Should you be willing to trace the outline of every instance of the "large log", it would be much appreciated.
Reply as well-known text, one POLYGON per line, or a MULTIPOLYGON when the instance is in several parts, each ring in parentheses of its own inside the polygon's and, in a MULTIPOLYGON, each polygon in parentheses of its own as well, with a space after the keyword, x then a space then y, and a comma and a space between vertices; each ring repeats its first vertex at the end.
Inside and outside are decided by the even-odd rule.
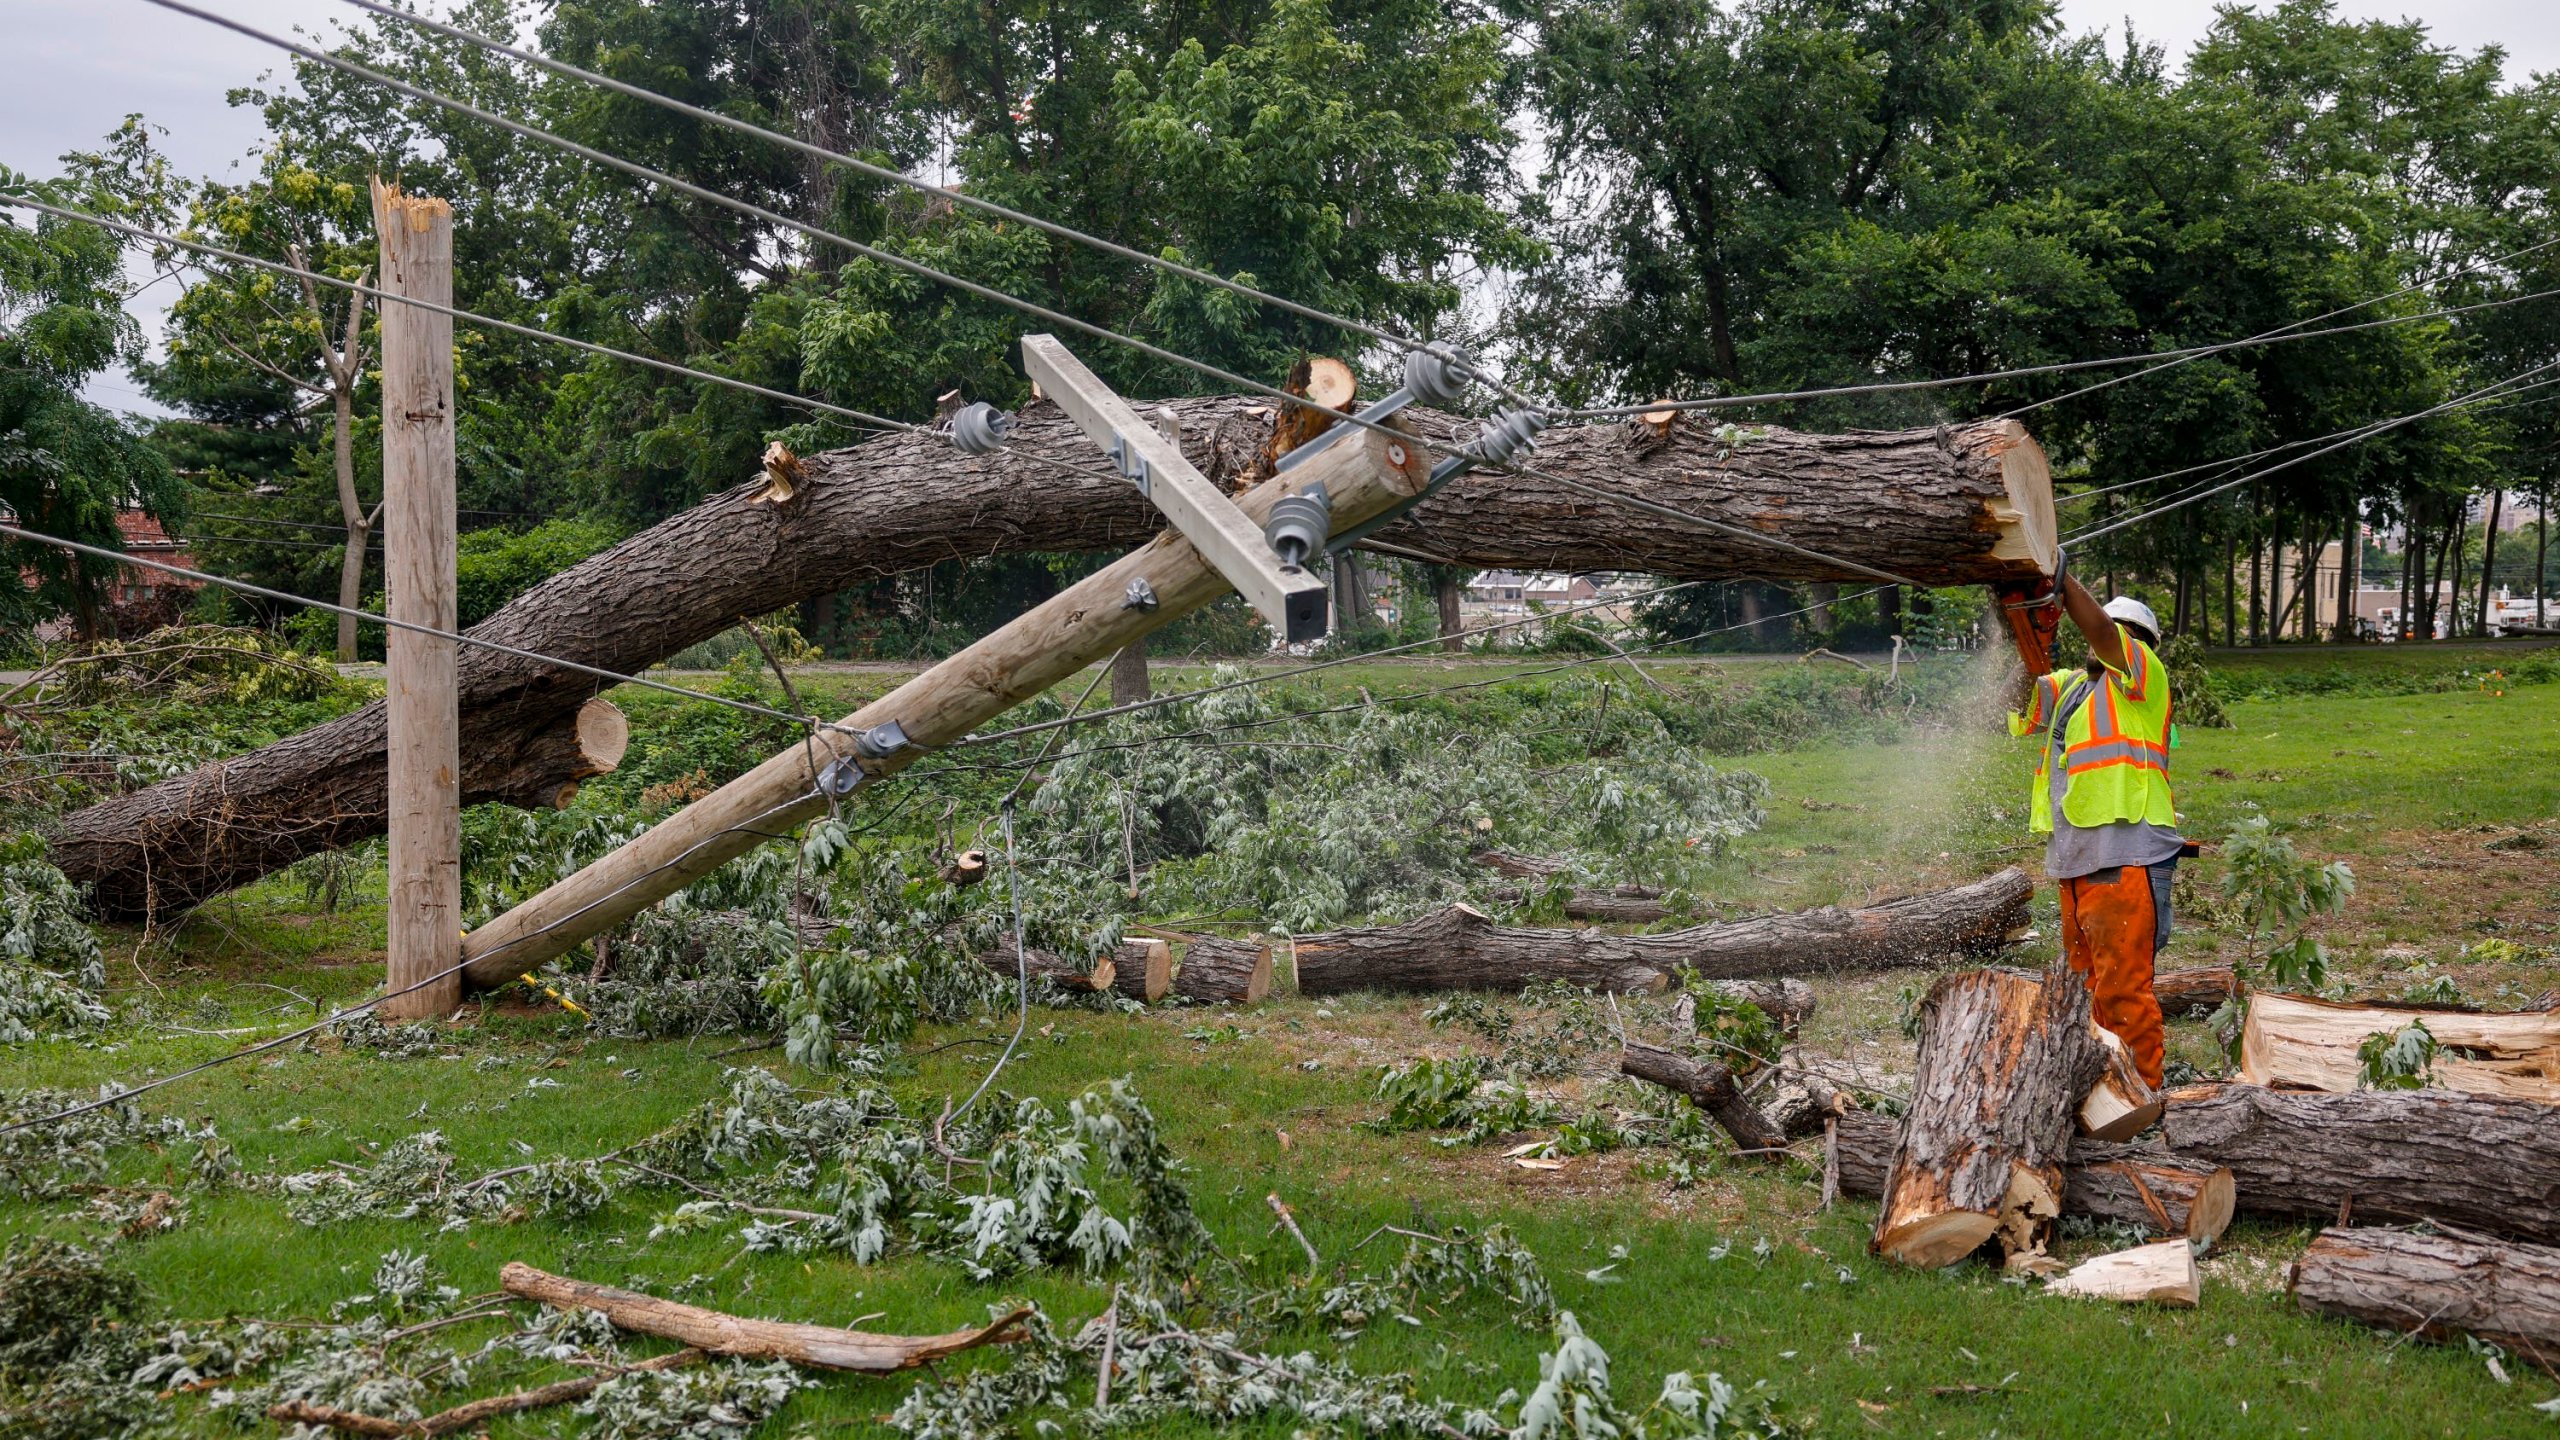
POLYGON ((1012 940, 1008 939, 980 955, 980 962, 1002 979, 1011 982, 1026 975, 1032 983, 1074 993, 1094 993, 1113 988, 1117 970, 1115 958, 1107 956, 1080 961, 1034 947, 1026 947, 1019 962, 1012 940))
POLYGON ((1517 990, 1536 981, 1559 980, 1599 990, 1650 993, 1664 989, 1675 972, 1688 967, 1706 978, 1761 978, 1935 962, 1998 950, 2023 923, 2032 886, 2023 872, 2012 869, 1970 884, 1852 910, 1832 906, 1643 935, 1620 935, 1589 929, 1504 927, 1465 905, 1449 907, 1402 926, 1313 934, 1297 941, 1299 990, 1308 996, 1361 991, 1517 990))
POLYGON ((2252 1084, 2344 1092, 2357 1090, 2361 1071, 2358 1048, 2374 1032, 2398 1032, 2413 1022, 2423 1022, 2441 1048, 2429 1083, 2447 1089, 2560 1104, 2560 1013, 2548 1011, 2488 1012, 2384 1003, 2351 1004, 2261 991, 2252 995, 2242 1036, 2240 1078, 2252 1084))
MULTIPOLYGON (((2209 1240, 2219 1237, 2235 1213, 2236 1189, 2230 1169, 2188 1162, 2162 1149, 2109 1144, 2076 1139, 2065 1153, 2062 1213, 2140 1226, 2165 1236, 2209 1240)), ((1900 1130, 1895 1119, 1868 1111, 1848 1110, 1836 1116, 1833 1144, 1841 1193, 1870 1198, 1880 1197, 1900 1130)))
POLYGON ((2210 1014, 2239 992, 2235 969, 2227 964, 2158 972, 2154 978, 2154 991, 2164 1016, 2210 1014))
MULTIPOLYGON (((756 503, 769 487, 761 475, 534 587, 472 630, 475 636, 614 671, 636 672, 755 615, 940 561, 1018 552, 1122 549, 1144 541, 1160 524, 1148 502, 1100 462, 1066 472, 1034 456, 1091 456, 1091 446, 1055 408, 1037 404, 1022 416, 1016 445, 992 456, 966 457, 935 436, 897 435, 802 460, 805 485, 788 502, 756 503)), ((1944 586, 2040 575, 2051 564, 2052 504, 2042 454, 2014 421, 1960 426, 1829 437, 1765 429, 1736 445, 1701 423, 1675 423, 1666 439, 1636 444, 1616 427, 1558 427, 1541 439, 1538 467, 1944 586)), ((188 906, 313 853, 382 834, 385 814, 383 710, 376 704, 261 749, 64 817, 53 857, 111 918, 188 906)), ((1378 538, 1475 566, 1642 571, 1678 578, 1859 579, 1836 568, 1522 476, 1482 472, 1463 478, 1378 538)), ((459 662, 464 801, 548 802, 573 775, 522 772, 598 685, 590 675, 466 646, 459 662)), ((1236 397, 1173 401, 1192 460, 1215 481, 1246 472, 1270 432, 1269 410, 1236 397)), ((1422 432, 1445 439, 1462 428, 1456 417, 1407 411, 1422 432)))
POLYGON ((501 1285, 507 1292, 558 1308, 594 1310, 618 1328, 671 1339, 707 1352, 753 1359, 780 1359, 810 1367, 885 1375, 922 1366, 984 1345, 1009 1343, 1022 1339, 1030 1308, 1017 1309, 990 1324, 932 1336, 902 1336, 816 1325, 758 1320, 551 1274, 513 1260, 501 1268, 501 1285))
POLYGON ((1729 1067, 1714 1061, 1701 1062, 1664 1048, 1630 1040, 1623 1047, 1621 1072, 1681 1094, 1709 1115, 1727 1132, 1739 1149, 1773 1162, 1785 1156, 1787 1135, 1743 1096, 1729 1067))
POLYGON ((1186 943, 1182 960, 1173 978, 1173 992, 1195 1003, 1256 1004, 1268 995, 1272 982, 1272 956, 1269 944, 1201 936, 1186 943))
POLYGON ((2560 1373, 2560 1248, 2525 1244, 2502 1244, 2385 1229, 2333 1227, 2322 1231, 2292 1266, 2289 1287, 2303 1312, 2336 1316, 2439 1342, 2467 1334, 2495 1344, 2545 1369, 2560 1373))
POLYGON ((1996 1236, 2008 1255, 2040 1247, 2064 1196, 2062 1164, 2071 1135, 2073 1114, 2103 1069, 2104 1055, 2091 1021, 2089 991, 2075 971, 2057 965, 2039 979, 1996 970, 1974 970, 1942 977, 1924 1000, 1913 1092, 1871 1242, 1874 1253, 1924 1269, 1952 1265, 1996 1236))
POLYGON ((1124 997, 1148 1004, 1161 1000, 1170 991, 1172 970, 1169 944, 1164 939, 1129 937, 1122 940, 1114 956, 1115 972, 1112 988, 1124 997))
POLYGON ((2279 1091, 2246 1084, 2206 1084, 2169 1091, 2161 1124, 2169 1149, 2185 1161, 2227 1166, 2233 1172, 2244 1212, 2329 1219, 2347 1213, 2368 1219, 2433 1220, 2540 1243, 2560 1243, 2560 1114, 2537 1102, 2432 1090, 2339 1094, 2279 1091))

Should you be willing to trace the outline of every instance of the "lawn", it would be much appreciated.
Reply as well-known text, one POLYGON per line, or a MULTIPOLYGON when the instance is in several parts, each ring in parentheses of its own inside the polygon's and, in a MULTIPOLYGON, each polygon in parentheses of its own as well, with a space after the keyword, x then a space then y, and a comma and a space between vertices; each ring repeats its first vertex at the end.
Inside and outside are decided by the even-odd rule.
MULTIPOLYGON (((1919 1275, 1868 1258, 1869 1203, 1818 1209, 1818 1164, 1721 1161, 1681 1186, 1653 1150, 1575 1155, 1554 1171, 1518 1167, 1495 1145, 1443 1147, 1430 1134, 1371 1134, 1377 1066, 1471 1043, 1423 1023, 1424 1002, 1362 997, 1321 1003, 1285 997, 1243 1012, 1038 1010, 1003 1087, 1056 1104, 1124 1075, 1154 1110, 1219 1241, 1259 1285, 1297 1285, 1306 1257, 1273 1223, 1266 1195, 1286 1199, 1329 1267, 1378 1226, 1511 1225, 1538 1255, 1560 1301, 1614 1357, 1619 1398, 1640 1409, 1666 1371, 1765 1383, 1779 1413, 1819 1435, 2471 1435, 2540 1433, 2554 1383, 2515 1363, 2503 1384, 2479 1356, 2299 1315, 2283 1292, 2283 1267, 2309 1230, 2242 1222, 2206 1260, 2203 1307, 2182 1313, 2050 1299, 1978 1265, 1919 1275)), ((2210 837, 2254 812, 2287 824, 2308 852, 2354 865, 2360 892, 2328 936, 2345 976, 2385 989, 2421 966, 2486 999, 2497 985, 2560 985, 2560 848, 2486 851, 2487 842, 2560 817, 2560 684, 2505 691, 2247 701, 2232 729, 2183 732, 2176 784, 2192 832, 2210 837), (2517 960, 2465 958, 2490 935, 2522 947, 2517 960)), ((1027 1295, 1070 1331, 1107 1305, 1114 1277, 1045 1273, 983 1286, 946 1262, 743 1253, 730 1226, 650 1237, 680 1193, 624 1194, 590 1217, 438 1231, 426 1223, 367 1220, 306 1229, 285 1217, 277 1196, 237 1191, 193 1199, 175 1231, 113 1247, 144 1283, 154 1317, 317 1317, 364 1288, 385 1251, 423 1250, 464 1294, 489 1290, 507 1259, 764 1316, 924 1334, 982 1320, 993 1302, 1027 1295)), ((366 1163, 379 1148, 431 1126, 449 1139, 459 1173, 621 1147, 718 1094, 726 1067, 753 1064, 811 1083, 770 1050, 723 1056, 742 1041, 644 1042, 590 1038, 573 1015, 522 1003, 521 993, 453 1028, 450 1058, 383 1060, 324 1043, 217 1070, 154 1097, 175 1112, 214 1120, 252 1171, 366 1163)), ((2024 752, 1974 731, 1927 725, 1734 757, 1770 780, 1767 822, 1737 842, 1703 899, 1732 912, 1862 899, 2036 861, 2023 839, 2024 752)), ((97 1045, 31 1044, 0 1051, 0 1091, 140 1079, 222 1053, 242 1036, 178 1033, 276 1026, 379 984, 379 923, 363 910, 318 916, 297 881, 276 878, 209 907, 169 945, 110 934, 118 989, 154 992, 159 1021, 97 1045)), ((1535 1382, 1549 1336, 1476 1301, 1339 1342, 1310 1325, 1295 1341, 1472 1404, 1535 1382)), ((1824 980, 1810 1043, 1886 1062, 1906 1052, 1899 1011, 1927 977, 1911 972, 1824 980)), ((910 1112, 928 1114, 982 1076, 1006 1017, 919 1033, 887 1083, 910 1112)), ((796 1399, 765 1433, 873 1428, 912 1380, 833 1379, 796 1399)), ((96 1239, 78 1204, 0 1202, 0 1227, 96 1239)), ((1333 691, 1395 684, 1421 666, 1375 666, 1328 675, 1333 691)), ((2203 927, 2181 938, 2163 963, 2193 963, 2236 942, 2203 927)), ((880 676, 813 679, 834 702, 877 691, 880 676)), ((212 1435, 232 1423, 182 1398, 183 1429, 212 1435)), ((499 1423, 493 1435, 552 1433, 557 1413, 499 1423)), ((118 1161, 138 1181, 172 1162, 138 1151, 118 1161)), ((2186 1021, 2177 1053, 2206 1058, 2211 1045, 2186 1021)), ((941 1368, 948 1380, 993 1363, 971 1356, 941 1368)))

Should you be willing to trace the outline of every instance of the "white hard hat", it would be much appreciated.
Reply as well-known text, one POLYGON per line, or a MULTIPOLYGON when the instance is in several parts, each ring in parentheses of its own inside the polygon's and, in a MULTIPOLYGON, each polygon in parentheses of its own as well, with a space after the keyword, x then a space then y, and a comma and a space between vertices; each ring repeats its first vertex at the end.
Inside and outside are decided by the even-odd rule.
POLYGON ((2162 634, 2159 623, 2152 609, 2139 600, 2128 596, 2121 596, 2109 601, 2104 607, 2104 613, 2121 622, 2139 627, 2156 641, 2162 634))

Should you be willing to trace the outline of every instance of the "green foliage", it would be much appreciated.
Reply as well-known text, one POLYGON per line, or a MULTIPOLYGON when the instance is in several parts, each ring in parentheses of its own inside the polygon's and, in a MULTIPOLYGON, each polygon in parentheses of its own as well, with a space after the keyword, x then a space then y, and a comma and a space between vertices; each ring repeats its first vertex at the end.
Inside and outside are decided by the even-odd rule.
POLYGON ((2374 1090, 2417 1090, 2432 1084, 2434 1065, 2441 1047, 2422 1019, 2414 1019, 2397 1031, 2383 1030, 2370 1034, 2358 1045, 2358 1088, 2374 1090))
POLYGON ((2320 986, 2326 979, 2326 953, 2306 926, 2317 917, 2342 913, 2355 888, 2352 871, 2343 860, 2324 864, 2302 858, 2290 838, 2260 814, 2236 822, 2219 847, 2224 866, 2220 892, 2237 906, 2246 931, 2243 964, 2257 971, 2265 983, 2287 988, 2320 986))
POLYGON ((468 629, 535 585, 616 544, 624 535, 618 527, 596 520, 562 519, 547 521, 520 532, 490 529, 468 531, 459 538, 456 575, 459 624, 468 629))
POLYGON ((2231 728, 2232 721, 2218 693, 2216 683, 2205 662, 2205 649, 2202 640, 2190 634, 2170 638, 2158 652, 2168 672, 2171 689, 2173 721, 2182 728, 2231 728))
POLYGON ((1566 1310, 1555 1317, 1556 1349, 1541 1359, 1539 1384, 1518 1402, 1517 1424, 1508 1431, 1515 1440, 1715 1440, 1719 1437, 1777 1440, 1794 1432, 1775 1417, 1763 1393, 1739 1393, 1718 1374, 1708 1374, 1703 1390, 1688 1371, 1666 1375, 1659 1398, 1645 1412, 1628 1412, 1615 1401, 1610 1388, 1609 1354, 1583 1332, 1573 1314, 1566 1310))
POLYGON ((107 979, 100 947, 86 922, 84 901, 77 888, 45 858, 43 842, 33 835, 0 836, 0 1043, 95 1031, 112 1017, 102 998, 107 979))

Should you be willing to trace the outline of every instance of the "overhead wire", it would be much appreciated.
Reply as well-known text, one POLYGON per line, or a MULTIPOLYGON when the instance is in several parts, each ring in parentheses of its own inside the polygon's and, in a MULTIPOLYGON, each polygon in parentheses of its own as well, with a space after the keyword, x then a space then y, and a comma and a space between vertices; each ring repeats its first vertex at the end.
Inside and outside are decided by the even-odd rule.
MULTIPOLYGON (((509 117, 181 0, 143 0, 153 6, 194 18, 382 87, 665 188, 742 214, 1038 319, 1123 346, 1144 355, 1286 404, 1450 456, 1463 455, 1462 449, 1422 439, 1361 414, 1339 409, 1133 336, 948 272, 509 117)), ((1897 583, 1917 584, 1905 577, 1673 507, 1523 466, 1503 465, 1494 468, 1547 481, 1639 509, 1897 583)))
MULTIPOLYGON (((647 103, 686 117, 793 150, 880 181, 900 185, 968 209, 1027 226, 1086 247, 1239 296, 1385 344, 1409 350, 1428 349, 1429 342, 1277 294, 1183 262, 1147 252, 1071 226, 775 130, 447 22, 372 0, 343 0, 351 6, 647 103)), ((1478 376, 1513 400, 1528 403, 1491 376, 1478 376)))

